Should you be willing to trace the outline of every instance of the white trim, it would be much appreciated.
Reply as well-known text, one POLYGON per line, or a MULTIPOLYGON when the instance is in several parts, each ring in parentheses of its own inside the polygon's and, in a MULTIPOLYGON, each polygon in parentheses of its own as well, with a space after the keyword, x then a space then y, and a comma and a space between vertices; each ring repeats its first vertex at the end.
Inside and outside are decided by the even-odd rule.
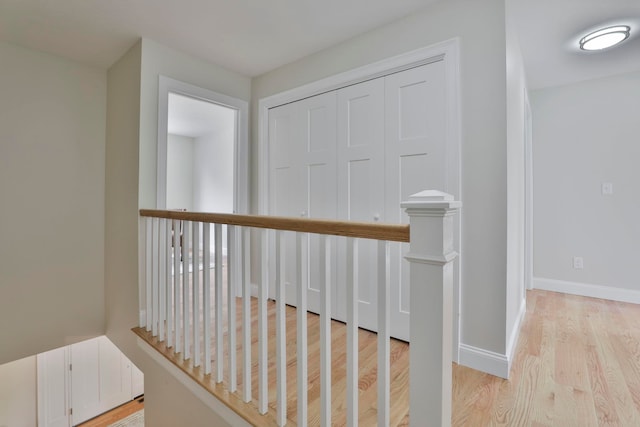
POLYGON ((157 209, 166 209, 167 126, 168 120, 168 92, 180 94, 220 105, 237 111, 236 132, 236 140, 234 150, 235 169, 234 174, 234 213, 248 213, 249 187, 249 175, 248 116, 248 102, 161 75, 158 82, 158 111, 157 156, 157 209))
MULTIPOLYGON (((268 215, 269 163, 268 112, 271 108, 343 87, 437 61, 443 61, 445 65, 447 96, 447 168, 448 172, 446 188, 440 189, 453 195, 456 200, 461 200, 462 193, 461 182, 462 165, 461 160, 460 70, 459 39, 455 38, 443 42, 402 54, 344 72, 289 90, 263 98, 258 101, 259 128, 258 143, 259 148, 258 167, 259 197, 258 214, 268 215)), ((454 281, 453 292, 454 302, 452 359, 457 362, 459 358, 461 298, 462 262, 460 256, 454 263, 454 281)), ((462 210, 460 210, 454 220, 456 249, 460 251, 462 231, 462 210)))
POLYGON ((507 379, 509 374, 509 361, 506 355, 479 348, 464 344, 460 344, 460 364, 474 369, 507 379))
POLYGON ((525 133, 524 137, 525 161, 525 203, 524 258, 524 275, 525 289, 533 289, 533 230, 534 226, 533 222, 534 218, 533 213, 533 152, 532 115, 530 103, 527 90, 525 88, 524 93, 524 117, 525 133))
POLYGON ((564 293, 569 294, 610 300, 638 304, 640 304, 640 291, 625 288, 605 286, 590 284, 559 280, 537 277, 533 277, 533 288, 537 289, 564 293))
POLYGON ((142 339, 137 337, 137 345, 150 357, 163 368, 165 369, 209 408, 229 424, 229 426, 240 427, 251 427, 251 425, 242 418, 235 412, 183 372, 142 339))
POLYGON ((520 308, 516 320, 509 338, 507 342, 507 350, 506 352, 508 360, 508 372, 510 372, 511 365, 514 359, 520 333, 521 328, 526 312, 526 298, 522 298, 520 308))

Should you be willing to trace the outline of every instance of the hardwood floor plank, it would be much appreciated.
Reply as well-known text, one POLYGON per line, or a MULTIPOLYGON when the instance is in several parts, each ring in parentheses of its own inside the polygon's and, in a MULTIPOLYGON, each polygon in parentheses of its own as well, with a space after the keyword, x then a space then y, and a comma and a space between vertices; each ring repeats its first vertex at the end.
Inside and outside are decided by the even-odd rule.
MULTIPOLYGON (((640 426, 640 306, 536 290, 527 292, 527 309, 513 361, 510 380, 506 380, 454 364, 452 398, 452 426, 562 426, 640 426)), ((204 382, 206 387, 255 425, 275 425, 275 303, 268 301, 268 348, 269 414, 264 417, 257 415, 254 402, 248 405, 242 402, 242 369, 238 373, 238 392, 232 393, 224 392, 229 373, 223 371, 225 383, 217 385, 196 372, 189 375, 204 382)), ((364 330, 359 330, 359 407, 360 425, 374 425, 377 414, 376 384, 377 364, 377 335, 364 330)), ((409 344, 391 339, 391 389, 390 426, 406 426, 409 421, 409 344)), ((332 426, 346 425, 346 329, 344 324, 333 320, 331 325, 332 355, 332 426)), ((308 312, 308 387, 309 425, 319 425, 320 385, 319 317, 308 312)), ((295 307, 286 307, 287 395, 288 425, 294 425, 297 417, 296 332, 295 307)), ((257 400, 257 306, 254 298, 251 305, 252 323, 252 396, 257 400)), ((169 349, 167 357, 182 368, 189 369, 189 364, 180 360, 180 355, 171 357, 169 349)), ((228 354, 226 315, 224 315, 224 352, 228 354)), ((241 331, 242 307, 238 298, 237 327, 241 331)), ((242 344, 239 339, 235 350, 239 359, 242 354, 242 344)), ((163 346, 146 337, 154 345, 163 346)))

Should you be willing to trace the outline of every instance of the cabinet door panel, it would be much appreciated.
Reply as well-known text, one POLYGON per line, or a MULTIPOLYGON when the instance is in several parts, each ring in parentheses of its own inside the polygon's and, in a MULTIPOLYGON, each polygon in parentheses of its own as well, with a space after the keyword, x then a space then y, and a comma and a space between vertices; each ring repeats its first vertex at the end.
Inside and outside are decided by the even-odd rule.
POLYGON ((69 360, 68 347, 63 347, 43 353, 37 354, 37 390, 38 398, 37 402, 38 412, 38 425, 44 427, 70 427, 70 421, 69 410, 70 406, 68 390, 69 370, 69 360))
POLYGON ((73 423, 78 424, 131 400, 131 370, 128 359, 120 351, 107 337, 103 336, 75 344, 70 346, 71 362, 73 366, 71 392, 74 412, 73 417, 73 423))
POLYGON ((77 343, 70 346, 71 360, 73 367, 71 378, 71 390, 74 413, 73 416, 74 425, 83 422, 101 413, 100 378, 100 349, 99 338, 94 338, 89 340, 77 343))

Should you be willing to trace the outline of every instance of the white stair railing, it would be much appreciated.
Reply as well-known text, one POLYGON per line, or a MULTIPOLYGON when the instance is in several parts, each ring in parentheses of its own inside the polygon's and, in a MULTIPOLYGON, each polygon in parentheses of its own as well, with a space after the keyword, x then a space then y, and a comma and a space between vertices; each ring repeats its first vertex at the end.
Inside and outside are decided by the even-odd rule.
POLYGON ((296 357, 297 426, 308 424, 308 354, 307 331, 308 241, 310 233, 319 234, 320 334, 320 405, 318 417, 322 426, 331 426, 332 409, 331 287, 333 242, 346 245, 347 268, 346 371, 346 418, 348 426, 357 426, 359 413, 358 272, 358 241, 363 238, 378 240, 377 251, 377 426, 388 426, 390 421, 390 290, 393 285, 390 275, 390 241, 411 241, 406 259, 410 262, 410 320, 412 327, 410 333, 410 423, 417 426, 449 426, 451 417, 451 355, 452 263, 457 255, 453 248, 453 214, 461 204, 448 195, 437 191, 426 191, 412 196, 402 204, 410 218, 410 227, 288 218, 141 210, 141 255, 140 293, 144 302, 140 325, 195 368, 203 365, 205 375, 215 374, 213 382, 223 383, 229 393, 237 393, 236 326, 236 292, 241 291, 241 342, 242 394, 237 396, 246 403, 253 400, 253 385, 257 387, 257 412, 265 415, 269 409, 267 294, 270 286, 275 287, 275 403, 274 420, 280 427, 287 424, 287 357, 296 357), (285 289, 285 271, 289 262, 295 262, 296 298, 296 352, 287 356, 285 289), (257 297, 257 384, 252 384, 251 298, 257 297), (259 266, 257 295, 251 295, 251 229, 256 237, 259 266), (296 259, 286 259, 286 234, 295 231, 296 259), (223 243, 227 246, 226 281, 223 273, 223 243), (275 240, 275 253, 267 253, 269 237, 275 240), (211 241, 213 245, 213 281, 210 274, 211 241), (268 283, 269 269, 274 269, 275 283, 268 283), (336 240, 327 235, 343 236, 336 240), (228 348, 224 352, 225 334, 228 348))

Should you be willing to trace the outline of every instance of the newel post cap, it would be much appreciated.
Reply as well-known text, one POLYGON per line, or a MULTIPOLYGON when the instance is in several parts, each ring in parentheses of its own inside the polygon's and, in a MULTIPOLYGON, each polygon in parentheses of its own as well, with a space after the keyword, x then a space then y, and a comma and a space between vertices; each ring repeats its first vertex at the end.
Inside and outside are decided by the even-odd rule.
POLYGON ((401 203, 401 207, 415 209, 415 208, 432 209, 456 209, 462 206, 461 202, 454 200, 454 196, 450 194, 437 190, 425 190, 418 193, 411 195, 408 200, 401 203))

